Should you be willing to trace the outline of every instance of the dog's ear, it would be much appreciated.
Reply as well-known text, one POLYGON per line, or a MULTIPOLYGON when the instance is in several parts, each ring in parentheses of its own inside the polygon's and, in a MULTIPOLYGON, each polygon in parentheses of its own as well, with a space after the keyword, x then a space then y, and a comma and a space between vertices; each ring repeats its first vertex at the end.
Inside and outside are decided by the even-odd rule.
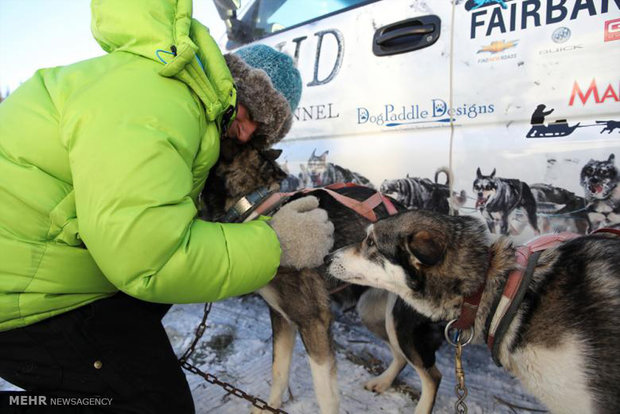
POLYGON ((323 160, 323 161, 326 160, 327 156, 329 152, 327 149, 319 158, 323 160))
POLYGON ((608 159, 608 162, 614 162, 615 158, 615 156, 612 152, 612 155, 611 153, 608 159))
POLYGON ((281 155, 282 151, 281 149, 265 149, 267 150, 263 150, 263 156, 269 160, 274 161, 281 155))
POLYGON ((494 178, 494 177, 496 173, 496 170, 495 167, 490 175, 490 178, 494 178))
POLYGON ((442 260, 444 256, 446 245, 446 243, 443 236, 437 232, 422 230, 409 235, 407 239, 407 246, 409 251, 416 257, 418 261, 424 265, 431 266, 436 264, 442 260))
POLYGON ((482 178, 482 174, 480 168, 478 167, 476 171, 477 177, 478 178, 482 178))

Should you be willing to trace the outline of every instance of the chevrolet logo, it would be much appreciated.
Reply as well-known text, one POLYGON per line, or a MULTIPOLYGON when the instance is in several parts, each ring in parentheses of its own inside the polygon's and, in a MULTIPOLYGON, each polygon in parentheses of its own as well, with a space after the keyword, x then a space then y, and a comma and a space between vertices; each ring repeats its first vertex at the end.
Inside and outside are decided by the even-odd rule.
POLYGON ((507 42, 502 40, 500 41, 494 41, 487 45, 482 47, 477 53, 489 52, 493 54, 501 52, 505 50, 516 46, 518 42, 517 40, 507 42))

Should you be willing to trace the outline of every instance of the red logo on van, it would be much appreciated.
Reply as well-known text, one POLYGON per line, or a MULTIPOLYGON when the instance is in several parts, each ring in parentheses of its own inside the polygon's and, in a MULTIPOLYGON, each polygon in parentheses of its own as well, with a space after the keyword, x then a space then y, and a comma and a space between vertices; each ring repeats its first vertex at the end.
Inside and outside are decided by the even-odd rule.
POLYGON ((573 88, 569 102, 569 106, 573 106, 577 97, 585 107, 587 102, 591 100, 598 104, 604 103, 608 100, 618 102, 620 102, 620 82, 617 90, 614 89, 614 85, 610 83, 604 87, 604 85, 598 86, 595 79, 593 79, 587 88, 582 88, 576 80, 574 83, 573 88))
POLYGON ((605 42, 616 40, 620 40, 620 19, 615 19, 613 20, 609 20, 605 22, 605 39, 604 37, 605 42))

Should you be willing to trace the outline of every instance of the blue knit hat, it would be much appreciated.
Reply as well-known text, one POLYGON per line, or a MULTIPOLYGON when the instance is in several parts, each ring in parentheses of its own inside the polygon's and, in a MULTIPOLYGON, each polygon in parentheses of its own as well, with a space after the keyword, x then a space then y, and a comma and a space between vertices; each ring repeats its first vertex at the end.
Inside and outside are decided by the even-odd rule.
POLYGON ((292 122, 292 113, 297 107, 301 98, 302 84, 300 73, 295 67, 292 58, 285 54, 265 45, 259 44, 243 48, 231 54, 225 56, 229 68, 236 84, 238 101, 247 108, 253 120, 259 123, 253 142, 255 146, 266 148, 281 140, 290 129, 292 122))
POLYGON ((301 98, 302 84, 300 73, 294 66, 292 58, 285 54, 278 51, 271 47, 262 44, 258 44, 238 50, 236 53, 245 63, 254 68, 261 69, 266 72, 276 90, 283 94, 289 103, 292 112, 296 109, 301 98))

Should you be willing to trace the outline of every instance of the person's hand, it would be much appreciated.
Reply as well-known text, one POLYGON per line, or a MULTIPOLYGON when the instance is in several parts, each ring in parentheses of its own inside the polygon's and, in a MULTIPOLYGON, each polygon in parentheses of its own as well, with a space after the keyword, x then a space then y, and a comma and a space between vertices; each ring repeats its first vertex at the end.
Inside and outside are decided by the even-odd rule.
POLYGON ((333 246, 334 242, 333 234, 334 226, 328 219, 327 211, 319 208, 319 200, 313 196, 308 196, 293 201, 283 206, 273 217, 269 222, 270 225, 276 233, 281 245, 282 252, 280 266, 299 269, 316 267, 322 264, 324 258, 329 252, 333 246))

